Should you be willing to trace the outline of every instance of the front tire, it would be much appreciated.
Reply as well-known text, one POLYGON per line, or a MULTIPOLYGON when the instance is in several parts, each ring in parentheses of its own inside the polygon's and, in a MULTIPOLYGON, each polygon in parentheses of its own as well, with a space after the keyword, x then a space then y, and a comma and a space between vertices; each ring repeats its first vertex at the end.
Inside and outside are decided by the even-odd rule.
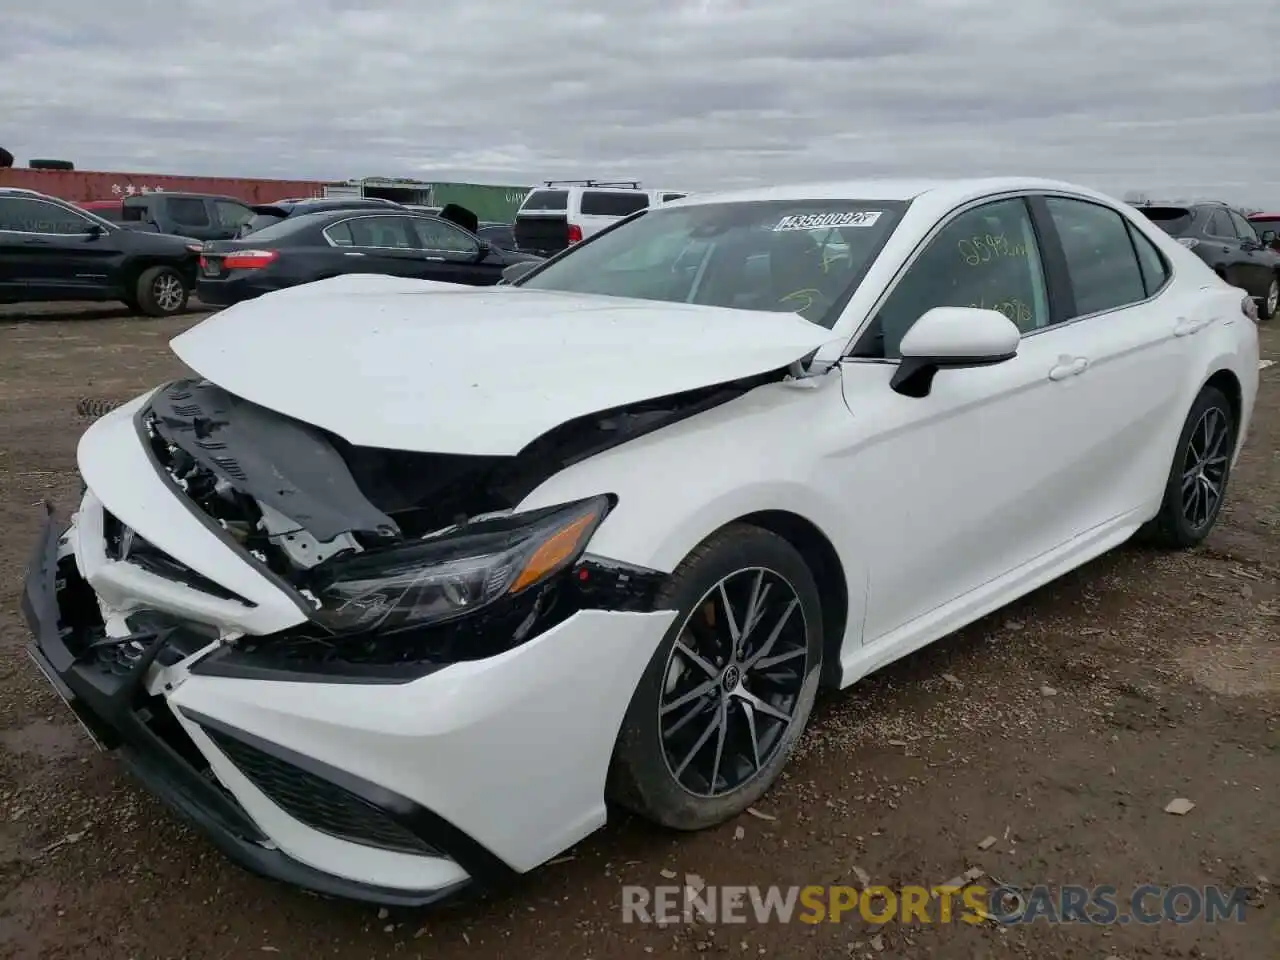
POLYGON ((1215 525, 1225 498, 1237 433, 1236 418, 1225 395, 1215 387, 1205 387, 1192 405, 1179 439, 1160 511, 1147 528, 1148 535, 1157 545, 1173 549, 1186 549, 1196 546, 1205 539, 1215 525))
POLYGON ((183 311, 186 307, 190 292, 181 274, 170 266, 155 266, 143 271, 139 277, 135 287, 134 297, 142 313, 154 317, 165 317, 175 315, 183 311))
POLYGON ((654 608, 680 611, 642 676, 622 723, 609 776, 609 799, 658 824, 678 830, 703 830, 738 815, 763 795, 778 777, 806 725, 815 700, 822 664, 822 611, 817 585, 804 559, 788 541, 764 529, 740 523, 723 528, 693 550, 671 577, 654 608))

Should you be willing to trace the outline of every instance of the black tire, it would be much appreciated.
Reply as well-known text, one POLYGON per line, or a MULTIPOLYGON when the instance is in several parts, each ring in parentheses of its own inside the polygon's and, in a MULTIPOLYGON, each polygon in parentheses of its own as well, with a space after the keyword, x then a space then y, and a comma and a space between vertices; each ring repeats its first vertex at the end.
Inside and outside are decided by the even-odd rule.
POLYGON ((664 827, 692 831, 714 826, 741 813, 767 791, 783 769, 808 720, 815 700, 822 665, 823 629, 820 596, 811 571, 798 551, 781 537, 758 527, 737 523, 721 529, 695 548, 675 571, 658 599, 657 609, 678 609, 678 616, 649 663, 632 698, 620 730, 609 775, 608 796, 614 802, 664 827), (740 601, 757 589, 766 594, 754 626, 741 633, 744 649, 730 658, 726 646, 731 617, 725 617, 718 586, 726 580, 730 607, 746 620, 740 601), (701 765, 682 760, 673 771, 661 725, 664 697, 673 697, 666 709, 676 718, 667 732, 676 755, 710 756, 712 775, 702 777, 700 793, 676 778, 697 776, 685 771, 701 765), (704 669, 676 647, 683 636, 703 658, 704 669), (790 720, 774 719, 763 707, 784 712, 790 720), (776 641, 765 645, 780 620, 783 624, 776 641), (686 680, 691 684, 682 695, 670 690, 686 680), (690 700, 694 686, 714 688, 690 700), (747 743, 756 745, 757 756, 746 756, 747 743), (732 731, 733 742, 719 736, 719 730, 732 731), (695 623, 702 637, 684 631, 695 623), (726 654, 717 665, 712 651, 726 654), (689 724, 682 737, 674 728, 689 724))
POLYGON ((1267 321, 1272 319, 1280 306, 1280 285, 1280 274, 1277 274, 1272 280, 1269 290, 1258 305, 1258 315, 1260 321, 1267 321))
MULTIPOLYGON (((1192 406, 1180 435, 1166 485, 1160 512, 1143 530, 1155 545, 1171 549, 1186 549, 1196 546, 1206 538, 1216 522, 1226 498, 1237 434, 1236 418, 1227 397, 1217 388, 1207 386, 1200 392, 1192 406), (1199 460, 1203 450, 1206 418, 1213 420, 1215 432, 1221 428, 1223 437, 1219 449, 1212 450, 1212 463, 1205 464, 1203 472, 1210 481, 1217 480, 1219 493, 1201 523, 1187 516, 1190 511, 1184 497, 1184 478, 1193 462, 1199 460)), ((1193 476, 1190 483, 1193 490, 1205 491, 1198 476, 1193 476)))
POLYGON ((143 270, 135 286, 135 298, 141 313, 155 317, 171 316, 184 311, 191 292, 181 274, 174 267, 164 266, 156 266, 143 270))
POLYGON ((94 419, 101 417, 122 405, 124 401, 100 399, 96 398, 81 398, 76 405, 76 411, 79 416, 94 419))

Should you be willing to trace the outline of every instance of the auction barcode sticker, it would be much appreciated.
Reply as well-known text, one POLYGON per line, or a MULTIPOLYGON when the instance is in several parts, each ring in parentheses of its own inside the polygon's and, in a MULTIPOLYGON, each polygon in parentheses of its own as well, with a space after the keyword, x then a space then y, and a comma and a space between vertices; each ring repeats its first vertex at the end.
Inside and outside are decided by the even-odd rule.
POLYGON ((774 232, 846 227, 867 227, 875 225, 883 211, 845 211, 785 216, 773 229, 774 232))

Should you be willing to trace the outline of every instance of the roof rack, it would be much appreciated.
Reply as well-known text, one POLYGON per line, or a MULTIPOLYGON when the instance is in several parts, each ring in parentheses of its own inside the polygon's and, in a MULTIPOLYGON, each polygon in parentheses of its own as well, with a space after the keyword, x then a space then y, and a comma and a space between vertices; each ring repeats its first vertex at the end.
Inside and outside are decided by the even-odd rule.
POLYGON ((636 180, 607 181, 588 179, 586 180, 548 180, 544 182, 546 187, 567 186, 573 186, 619 188, 640 189, 640 181, 636 180))

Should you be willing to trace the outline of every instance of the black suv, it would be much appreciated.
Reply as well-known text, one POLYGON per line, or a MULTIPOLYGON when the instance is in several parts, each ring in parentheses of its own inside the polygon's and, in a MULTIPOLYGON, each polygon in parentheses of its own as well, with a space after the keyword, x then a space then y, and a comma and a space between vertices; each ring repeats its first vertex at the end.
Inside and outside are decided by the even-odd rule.
POLYGON ((43 301, 122 301, 136 311, 153 316, 169 316, 183 311, 195 283, 201 245, 188 238, 124 229, 70 203, 30 190, 0 187, 0 303, 43 301))
POLYGON ((1259 302, 1259 319, 1270 319, 1280 307, 1280 253, 1267 248, 1252 224, 1238 211, 1223 203, 1208 201, 1178 205, 1142 204, 1136 207, 1164 231, 1195 252, 1227 282, 1244 290, 1259 302))
POLYGON ((165 191, 142 194, 106 201, 90 201, 79 205, 104 219, 135 229, 187 237, 204 241, 235 238, 239 228, 255 215, 250 205, 233 197, 209 194, 174 192, 165 191))

